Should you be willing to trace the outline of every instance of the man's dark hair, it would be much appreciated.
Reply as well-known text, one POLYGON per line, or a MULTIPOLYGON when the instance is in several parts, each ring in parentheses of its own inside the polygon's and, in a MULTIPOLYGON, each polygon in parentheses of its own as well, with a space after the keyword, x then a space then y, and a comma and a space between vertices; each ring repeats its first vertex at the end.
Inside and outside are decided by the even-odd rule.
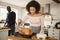
POLYGON ((10 12, 11 11, 11 7, 9 6, 7 6, 7 11, 10 12))

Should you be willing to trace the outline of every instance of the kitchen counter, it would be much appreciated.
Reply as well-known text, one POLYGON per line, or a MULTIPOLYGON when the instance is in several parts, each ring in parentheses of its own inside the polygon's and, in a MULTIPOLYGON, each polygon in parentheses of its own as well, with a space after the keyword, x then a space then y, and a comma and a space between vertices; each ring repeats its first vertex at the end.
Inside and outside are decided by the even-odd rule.
POLYGON ((0 28, 0 40, 8 40, 8 30, 11 30, 8 28, 2 27, 4 28, 0 28))
MULTIPOLYGON (((8 37, 9 39, 14 40, 40 40, 42 39, 37 39, 36 36, 34 36, 31 38, 24 38, 20 36, 12 36, 12 35, 8 37)), ((57 39, 53 38, 47 37, 46 40, 55 40, 57 39)))

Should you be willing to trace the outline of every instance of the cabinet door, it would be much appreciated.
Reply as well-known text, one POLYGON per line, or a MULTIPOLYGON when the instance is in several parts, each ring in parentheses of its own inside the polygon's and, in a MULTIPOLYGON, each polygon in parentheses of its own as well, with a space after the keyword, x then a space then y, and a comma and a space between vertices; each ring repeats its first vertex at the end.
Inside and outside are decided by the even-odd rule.
POLYGON ((53 31, 54 33, 59 34, 60 29, 59 31, 59 29, 54 29, 53 31))
POLYGON ((58 40, 59 40, 59 38, 60 34, 58 29, 54 29, 54 37, 58 40))
POLYGON ((59 36, 60 38, 60 30, 58 29, 49 29, 48 32, 49 37, 52 37, 58 39, 56 40, 60 40, 59 36))
POLYGON ((49 30, 48 31, 48 35, 49 37, 53 37, 53 31, 49 30))
POLYGON ((59 40, 59 36, 55 35, 54 34, 54 38, 57 38, 55 39, 59 40))

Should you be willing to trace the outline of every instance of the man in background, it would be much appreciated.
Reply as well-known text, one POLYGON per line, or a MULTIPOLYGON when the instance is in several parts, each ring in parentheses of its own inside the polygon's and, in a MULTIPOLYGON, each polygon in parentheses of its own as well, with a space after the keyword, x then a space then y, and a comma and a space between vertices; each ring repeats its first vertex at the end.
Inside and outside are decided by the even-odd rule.
POLYGON ((15 26, 16 14, 14 11, 12 11, 10 6, 7 6, 7 10, 8 12, 6 22, 8 26, 10 29, 8 33, 8 36, 13 35, 14 35, 15 31, 15 26))

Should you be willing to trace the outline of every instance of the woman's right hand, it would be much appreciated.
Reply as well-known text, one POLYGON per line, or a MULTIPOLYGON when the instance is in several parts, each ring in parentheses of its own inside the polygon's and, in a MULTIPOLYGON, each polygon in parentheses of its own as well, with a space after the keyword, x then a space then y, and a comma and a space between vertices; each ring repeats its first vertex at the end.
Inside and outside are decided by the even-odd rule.
POLYGON ((18 26, 23 25, 23 23, 21 19, 18 19, 18 26))

